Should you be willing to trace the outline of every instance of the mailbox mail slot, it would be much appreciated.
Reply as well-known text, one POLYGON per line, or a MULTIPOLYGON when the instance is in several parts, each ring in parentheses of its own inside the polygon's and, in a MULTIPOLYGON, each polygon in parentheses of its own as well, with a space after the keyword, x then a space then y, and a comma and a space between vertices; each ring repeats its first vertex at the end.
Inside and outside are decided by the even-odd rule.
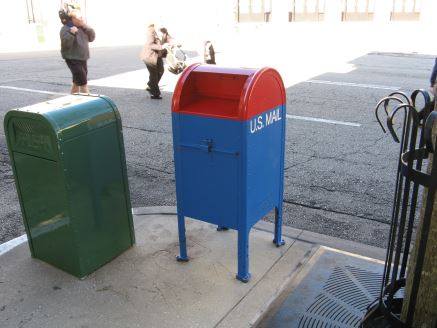
POLYGON ((6 137, 31 255, 80 278, 89 274, 133 245, 134 235, 120 116, 114 103, 108 97, 98 96, 73 95, 10 111, 5 115, 4 124, 6 137))
POLYGON ((272 68, 252 69, 223 68, 210 65, 193 64, 184 71, 177 83, 172 103, 172 119, 180 251, 178 260, 187 261, 185 233, 185 216, 197 219, 218 225, 218 230, 229 228, 238 230, 238 268, 237 279, 246 282, 251 278, 248 268, 248 240, 251 227, 271 210, 275 208, 275 230, 274 243, 278 246, 284 244, 281 237, 285 135, 285 91, 282 80, 278 72, 272 68))

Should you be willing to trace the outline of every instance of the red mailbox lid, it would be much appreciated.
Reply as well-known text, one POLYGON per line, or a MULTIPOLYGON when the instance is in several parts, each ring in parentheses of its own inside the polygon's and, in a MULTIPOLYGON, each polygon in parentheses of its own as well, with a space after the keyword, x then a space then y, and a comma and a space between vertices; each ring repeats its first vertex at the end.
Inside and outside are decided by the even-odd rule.
POLYGON ((228 68, 211 65, 191 64, 182 74, 177 83, 172 101, 172 111, 177 113, 237 120, 247 120, 263 112, 279 106, 285 104, 285 90, 282 79, 278 72, 274 69, 266 67, 261 69, 239 68, 228 68))

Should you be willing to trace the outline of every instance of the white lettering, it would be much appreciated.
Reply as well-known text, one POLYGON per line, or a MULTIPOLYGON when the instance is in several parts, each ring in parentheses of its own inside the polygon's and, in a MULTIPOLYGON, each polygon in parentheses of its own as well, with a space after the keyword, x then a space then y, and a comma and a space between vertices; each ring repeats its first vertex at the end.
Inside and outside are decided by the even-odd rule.
POLYGON ((262 129, 264 127, 262 119, 262 116, 258 116, 258 125, 257 123, 258 130, 262 129))
POLYGON ((250 131, 251 133, 255 133, 256 131, 261 130, 264 126, 262 118, 262 116, 258 116, 257 118, 252 118, 250 121, 250 131))
POLYGON ((254 133, 264 128, 265 127, 270 125, 281 120, 282 120, 281 113, 281 107, 274 109, 266 113, 264 117, 263 116, 261 115, 257 117, 250 119, 250 133, 254 133))
POLYGON ((251 133, 255 133, 256 131, 256 121, 255 119, 251 119, 250 122, 250 131, 251 133))
POLYGON ((265 116, 266 126, 267 126, 273 123, 273 117, 272 112, 269 112, 265 114, 265 116))

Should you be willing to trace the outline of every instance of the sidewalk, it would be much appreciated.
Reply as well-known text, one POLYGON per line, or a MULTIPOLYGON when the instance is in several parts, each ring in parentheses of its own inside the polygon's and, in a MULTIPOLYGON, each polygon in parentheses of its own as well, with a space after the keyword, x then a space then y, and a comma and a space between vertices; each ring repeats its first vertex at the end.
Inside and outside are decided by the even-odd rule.
MULTIPOLYGON (((381 249, 285 227, 283 233, 286 244, 278 249, 272 242, 273 224, 261 221, 252 230, 250 237, 250 262, 251 280, 245 284, 235 279, 237 254, 236 231, 217 232, 215 226, 196 220, 187 219, 187 230, 189 263, 180 263, 175 260, 178 250, 177 220, 174 207, 134 208, 136 245, 82 281, 30 256, 27 243, 23 243, 2 254, 0 245, 0 319, 3 327, 227 327, 246 327, 263 326, 280 327, 279 322, 289 327, 297 327, 299 321, 308 316, 305 311, 319 295, 329 293, 322 289, 334 273, 342 268, 375 271, 382 270, 382 262, 365 257, 383 259, 385 251, 381 249)), ((372 301, 372 291, 363 293, 367 300, 372 301)), ((360 310, 351 311, 351 316, 360 316, 360 310)))

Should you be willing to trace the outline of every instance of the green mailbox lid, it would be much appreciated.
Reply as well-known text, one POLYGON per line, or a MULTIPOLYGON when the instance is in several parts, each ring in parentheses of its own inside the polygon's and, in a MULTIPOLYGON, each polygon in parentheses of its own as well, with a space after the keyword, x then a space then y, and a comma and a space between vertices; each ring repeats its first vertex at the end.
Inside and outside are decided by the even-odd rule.
POLYGON ((108 98, 104 96, 90 95, 71 95, 13 110, 24 114, 18 115, 11 113, 14 116, 27 117, 31 119, 45 120, 50 124, 59 140, 67 140, 84 134, 90 131, 107 125, 116 121, 118 117, 115 104, 108 98))
POLYGON ((93 95, 70 95, 10 111, 6 114, 4 122, 10 145, 13 150, 53 160, 57 160, 57 144, 67 140, 87 133, 95 129, 105 126, 114 122, 119 119, 119 115, 115 105, 108 97, 93 95))

